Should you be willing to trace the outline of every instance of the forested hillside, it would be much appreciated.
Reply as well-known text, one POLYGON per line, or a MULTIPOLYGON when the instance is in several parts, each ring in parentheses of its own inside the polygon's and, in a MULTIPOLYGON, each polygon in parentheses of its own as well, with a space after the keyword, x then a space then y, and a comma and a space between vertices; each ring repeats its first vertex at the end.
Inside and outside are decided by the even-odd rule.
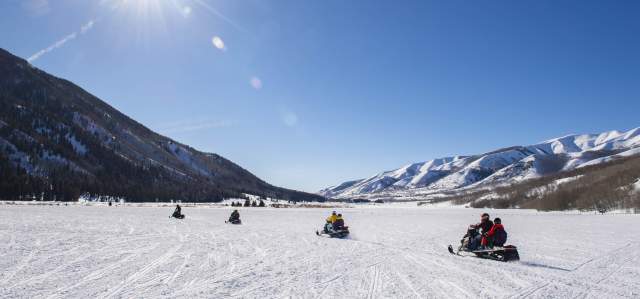
POLYGON ((204 153, 153 132, 72 83, 55 77, 35 68, 24 60, 0 49, 0 199, 9 200, 43 199, 48 200, 76 200, 81 194, 117 196, 132 201, 167 201, 171 199, 189 201, 218 201, 225 197, 238 197, 245 193, 297 201, 323 201, 322 196, 272 186, 230 161, 216 154, 204 153))

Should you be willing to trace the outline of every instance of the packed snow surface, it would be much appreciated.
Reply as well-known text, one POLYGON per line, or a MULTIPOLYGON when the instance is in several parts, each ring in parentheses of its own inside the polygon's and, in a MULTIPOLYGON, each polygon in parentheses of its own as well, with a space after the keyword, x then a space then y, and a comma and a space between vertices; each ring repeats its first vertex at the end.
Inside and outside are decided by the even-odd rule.
POLYGON ((448 244, 457 245, 468 224, 477 221, 481 210, 457 208, 378 207, 341 209, 352 232, 351 239, 332 239, 315 236, 315 232, 331 210, 325 209, 292 209, 248 208, 240 210, 243 226, 228 225, 224 222, 231 210, 227 208, 184 207, 185 220, 170 219, 171 207, 43 206, 19 206, 3 205, 0 211, 0 298, 36 297, 61 298, 205 297, 210 298, 240 297, 245 298, 514 298, 640 298, 640 217, 636 215, 609 215, 550 213, 516 210, 489 210, 490 215, 501 217, 509 235, 509 243, 518 245, 522 261, 507 263, 450 255, 446 248, 448 244))

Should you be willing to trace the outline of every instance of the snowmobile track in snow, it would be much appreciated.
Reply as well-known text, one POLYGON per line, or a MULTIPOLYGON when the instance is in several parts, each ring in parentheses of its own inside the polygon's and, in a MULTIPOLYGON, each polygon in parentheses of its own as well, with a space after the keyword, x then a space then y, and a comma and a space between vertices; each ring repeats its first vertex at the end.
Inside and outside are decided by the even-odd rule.
POLYGON ((231 297, 254 298, 540 298, 556 297, 577 298, 640 298, 640 288, 640 240, 639 216, 568 215, 511 210, 493 210, 491 214, 502 218, 510 237, 509 243, 517 245, 521 256, 521 262, 505 263, 475 258, 461 258, 446 253, 446 245, 459 242, 460 230, 477 220, 481 211, 473 209, 373 208, 345 209, 341 211, 351 229, 350 239, 318 238, 313 233, 331 211, 326 209, 241 209, 243 226, 231 226, 221 223, 232 211, 224 208, 184 208, 187 219, 168 222, 166 216, 172 209, 151 207, 138 208, 76 207, 31 207, 3 206, 0 210, 0 268, 8 270, 0 273, 0 297, 81 298, 150 297, 226 298, 231 297), (282 226, 283 218, 289 225, 282 226))

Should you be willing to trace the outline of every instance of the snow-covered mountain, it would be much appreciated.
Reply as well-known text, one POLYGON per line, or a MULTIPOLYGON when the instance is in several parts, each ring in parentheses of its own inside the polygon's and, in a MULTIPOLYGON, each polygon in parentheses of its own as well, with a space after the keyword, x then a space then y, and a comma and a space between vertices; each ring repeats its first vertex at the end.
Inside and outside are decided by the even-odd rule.
POLYGON ((201 152, 152 131, 71 82, 56 77, 34 67, 26 61, 0 48, 0 199, 46 198, 70 200, 85 192, 93 194, 121 196, 140 201, 177 199, 195 201, 212 201, 245 193, 295 200, 324 200, 321 196, 281 188, 270 185, 234 163, 216 154, 201 152))
POLYGON ((421 195, 434 194, 497 184, 509 184, 577 168, 609 161, 618 157, 628 156, 640 153, 640 127, 626 132, 612 131, 596 134, 570 135, 527 146, 515 146, 473 156, 461 156, 441 158, 407 165, 395 170, 383 172, 365 179, 346 182, 339 185, 321 190, 319 194, 333 198, 374 198, 378 197, 403 198, 415 198, 421 195))

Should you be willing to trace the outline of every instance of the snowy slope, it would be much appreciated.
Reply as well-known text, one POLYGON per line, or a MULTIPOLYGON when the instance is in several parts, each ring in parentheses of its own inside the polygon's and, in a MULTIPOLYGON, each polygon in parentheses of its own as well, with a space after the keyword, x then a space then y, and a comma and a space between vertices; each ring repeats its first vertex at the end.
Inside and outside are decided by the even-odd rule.
MULTIPOLYGON (((175 199, 213 201, 244 192, 294 200, 324 200, 320 196, 272 186, 236 164, 216 154, 202 152, 154 132, 73 83, 49 74, 31 65, 26 61, 0 48, 0 168, 5 180, 11 179, 12 186, 2 190, 3 195, 16 199, 26 196, 40 195, 43 191, 36 186, 50 186, 48 191, 55 190, 59 199, 76 200, 80 194, 87 192, 103 195, 115 194, 133 199, 150 201, 175 199), (36 185, 15 173, 24 172, 37 181, 36 185), (46 180, 55 173, 54 182, 46 180)), ((53 199, 54 195, 44 194, 48 198, 53 199)))
POLYGON ((187 218, 183 221, 166 218, 173 208, 85 207, 27 207, 3 206, 0 212, 0 298, 345 298, 640 298, 640 218, 636 215, 568 215, 561 213, 541 213, 523 210, 492 210, 490 215, 501 217, 509 233, 509 243, 519 245, 521 262, 504 263, 450 255, 445 246, 457 243, 468 224, 476 221, 481 211, 473 209, 382 208, 345 209, 341 211, 352 231, 352 239, 339 240, 316 237, 314 233, 330 209, 240 209, 244 225, 234 226, 223 224, 231 210, 222 208, 183 208, 187 218))
POLYGON ((395 170, 383 172, 365 179, 352 181, 322 190, 319 193, 325 196, 335 198, 374 197, 402 197, 408 193, 413 194, 423 192, 430 193, 445 192, 462 188, 475 187, 492 184, 511 183, 590 165, 606 162, 617 158, 640 153, 640 127, 626 132, 613 131, 596 134, 570 135, 549 140, 529 146, 516 146, 478 155, 463 157, 453 157, 431 160, 426 162, 410 164, 395 170))

